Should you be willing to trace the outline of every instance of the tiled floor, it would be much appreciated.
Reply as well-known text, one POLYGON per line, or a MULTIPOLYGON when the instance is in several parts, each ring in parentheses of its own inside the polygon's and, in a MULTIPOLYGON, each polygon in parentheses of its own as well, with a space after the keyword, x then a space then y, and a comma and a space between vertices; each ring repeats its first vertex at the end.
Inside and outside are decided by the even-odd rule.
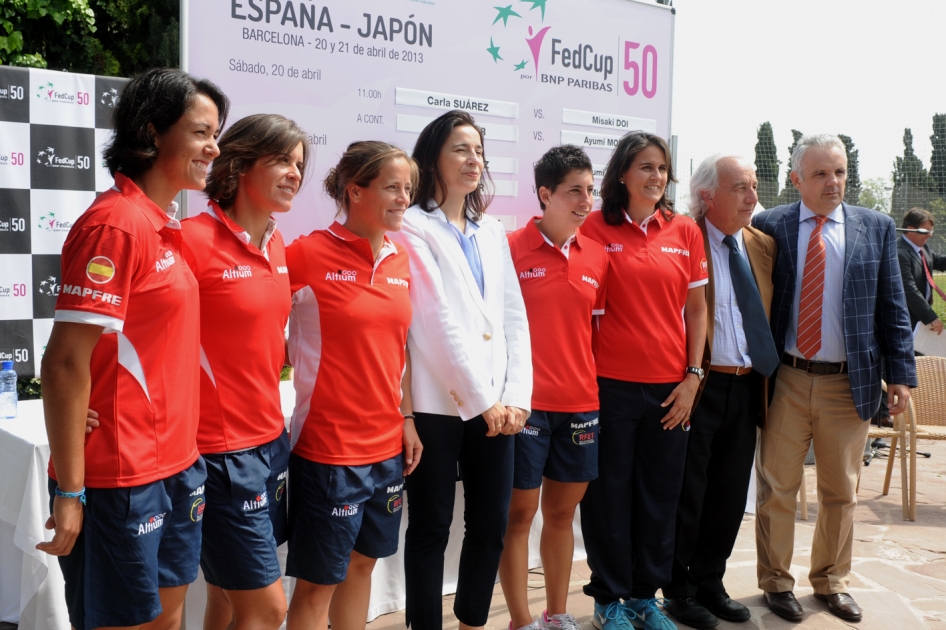
MULTIPOLYGON (((753 617, 744 624, 721 622, 718 629, 771 630, 786 628, 813 630, 857 627, 861 630, 900 630, 917 629, 946 630, 946 442, 920 442, 918 450, 932 452, 932 459, 918 458, 917 522, 902 520, 899 461, 895 465, 889 497, 881 495, 887 459, 877 459, 863 471, 856 515, 853 574, 850 592, 864 610, 864 619, 859 624, 848 624, 828 613, 826 605, 814 599, 807 580, 808 562, 817 509, 813 467, 807 467, 810 521, 796 520, 795 558, 793 566, 797 581, 795 593, 808 614, 802 622, 795 623, 782 620, 767 610, 757 587, 755 573, 754 517, 746 515, 727 571, 726 584, 730 595, 750 608, 753 617)), ((581 561, 573 567, 569 608, 586 630, 591 630, 591 600, 582 594, 582 586, 590 576, 587 564, 581 561)), ((497 583, 487 627, 496 630, 505 630, 509 621, 500 587, 497 583)), ((534 615, 539 616, 544 607, 541 568, 531 575, 530 605, 534 615)), ((378 618, 368 625, 369 630, 401 630, 404 626, 404 613, 393 613, 378 618)), ((443 598, 444 630, 457 629, 458 623, 452 612, 452 596, 443 598)))

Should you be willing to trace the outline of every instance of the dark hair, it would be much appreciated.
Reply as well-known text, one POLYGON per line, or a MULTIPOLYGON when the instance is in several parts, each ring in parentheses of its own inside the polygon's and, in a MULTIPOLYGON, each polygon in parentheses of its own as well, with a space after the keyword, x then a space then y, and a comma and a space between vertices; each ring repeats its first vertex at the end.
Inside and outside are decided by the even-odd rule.
POLYGON ((261 159, 286 156, 291 153, 300 142, 303 147, 303 164, 300 175, 304 180, 309 151, 307 135, 295 122, 277 114, 258 114, 245 117, 228 128, 218 143, 220 154, 214 161, 204 191, 208 198, 216 200, 223 209, 231 208, 235 201, 241 173, 245 173, 261 159))
MULTIPOLYGON (((601 187, 601 208, 606 224, 619 225, 625 221, 625 213, 629 206, 629 194, 621 180, 637 155, 649 146, 656 146, 662 150, 667 164, 668 182, 676 182, 669 147, 664 139, 654 134, 640 131, 626 133, 619 141, 606 167, 601 187)), ((666 187, 663 196, 655 206, 666 220, 671 220, 674 214, 673 203, 668 197, 666 187)))
POLYGON ((112 177, 119 170, 125 175, 132 178, 142 175, 151 168, 158 154, 149 123, 158 134, 163 134, 179 120, 193 103, 198 94, 206 95, 217 106, 219 127, 223 127, 229 111, 229 100, 217 86, 208 80, 196 78, 179 69, 169 68, 154 68, 135 77, 123 88, 114 111, 114 135, 104 151, 104 161, 112 177))
POLYGON ((348 210, 349 203, 348 186, 354 184, 360 187, 368 187, 371 181, 378 177, 386 162, 393 159, 401 158, 407 161, 411 169, 411 185, 415 190, 418 179, 418 169, 413 159, 403 150, 393 145, 379 141, 359 141, 350 144, 336 166, 330 169, 324 183, 324 189, 328 196, 336 202, 339 212, 348 210))
POLYGON ((929 222, 935 224, 933 213, 923 208, 915 207, 907 211, 903 216, 902 225, 903 228, 917 228, 925 222, 929 222))
POLYGON ((421 131, 413 151, 413 158, 419 168, 420 178, 414 202, 427 212, 432 212, 435 206, 439 206, 445 199, 435 199, 438 186, 442 194, 446 196, 446 185, 438 169, 438 164, 441 151, 454 129, 460 126, 470 126, 477 130, 481 142, 484 146, 484 167, 479 187, 466 196, 466 208, 472 212, 474 221, 479 220, 492 200, 492 193, 486 190, 486 181, 492 182, 488 169, 485 165, 485 140, 483 130, 475 124, 471 115, 461 110, 451 110, 431 122, 421 131))
POLYGON ((572 171, 593 171, 592 163, 586 153, 577 145, 566 144, 554 147, 547 151, 534 165, 534 176, 536 192, 542 210, 546 209, 539 193, 541 187, 549 188, 550 193, 554 193, 557 188, 572 171))

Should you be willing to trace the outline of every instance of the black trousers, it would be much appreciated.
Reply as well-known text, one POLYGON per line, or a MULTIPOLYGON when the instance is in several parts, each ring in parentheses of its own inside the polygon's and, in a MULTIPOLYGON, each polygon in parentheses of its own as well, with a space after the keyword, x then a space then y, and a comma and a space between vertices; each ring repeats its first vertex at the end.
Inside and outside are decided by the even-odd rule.
POLYGON ((683 487, 677 511, 675 556, 671 583, 663 589, 665 597, 701 597, 724 593, 723 576, 743 519, 757 438, 756 419, 762 393, 761 375, 755 372, 739 376, 710 372, 700 401, 692 416, 683 487))
POLYGON ((454 511, 457 471, 463 481, 465 533, 462 546, 454 611, 460 621, 471 626, 482 626, 486 624, 503 546, 512 492, 514 448, 513 436, 486 437, 487 426, 481 415, 466 422, 457 417, 417 412, 415 425, 424 448, 420 464, 406 479, 408 522, 405 538, 406 623, 416 630, 440 630, 442 626, 442 591, 445 553, 454 511))
POLYGON ((601 604, 628 598, 652 598, 658 588, 670 583, 674 548, 674 530, 677 504, 683 479, 688 434, 681 426, 665 431, 660 421, 668 411, 660 406, 678 384, 652 384, 628 382, 599 377, 600 419, 599 477, 590 483, 581 505, 582 534, 592 574, 590 582, 583 591, 601 604))

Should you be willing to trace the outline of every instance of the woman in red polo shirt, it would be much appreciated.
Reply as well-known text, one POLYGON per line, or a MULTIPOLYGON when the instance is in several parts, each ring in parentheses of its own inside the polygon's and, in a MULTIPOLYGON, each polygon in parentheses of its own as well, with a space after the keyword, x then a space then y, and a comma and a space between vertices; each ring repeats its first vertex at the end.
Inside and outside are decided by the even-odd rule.
POLYGON ((177 69, 152 69, 133 79, 121 92, 114 115, 114 137, 105 151, 105 162, 116 182, 74 223, 62 251, 63 278, 52 331, 42 364, 45 415, 51 452, 50 495, 54 496, 49 527, 57 529, 53 540, 36 547, 60 558, 71 625, 77 630, 155 623, 155 627, 179 627, 187 585, 197 578, 202 521, 193 506, 204 490, 205 467, 197 448, 199 376, 198 284, 181 254, 181 231, 173 200, 182 189, 203 190, 208 167, 217 155, 216 132, 225 123, 229 102, 212 82, 195 78, 177 69), (86 437, 86 410, 99 410, 99 428, 86 437))
POLYGON ((582 531, 592 577, 584 592, 595 599, 594 625, 605 630, 628 627, 629 619, 641 618, 646 630, 669 630, 676 627, 657 606, 655 590, 670 582, 673 557, 676 507, 684 474, 688 420, 703 373, 700 369, 707 325, 704 289, 708 276, 701 232, 689 217, 676 215, 666 193, 667 181, 674 181, 669 149, 663 139, 650 133, 634 132, 624 135, 610 158, 601 187, 602 211, 590 214, 581 233, 605 245, 610 264, 604 315, 598 317, 594 345, 599 391, 601 436, 598 478, 591 482, 581 503, 582 531))
POLYGON ((291 304, 285 247, 273 215, 289 211, 303 181, 308 154, 306 134, 292 121, 278 115, 259 114, 243 118, 228 129, 219 142, 220 154, 208 178, 205 192, 210 199, 208 211, 183 221, 184 255, 200 286, 200 419, 197 440, 208 470, 205 495, 194 499, 195 510, 204 514, 201 565, 208 586, 204 630, 278 628, 284 621, 287 607, 275 548, 286 541, 286 492, 289 446, 279 395, 279 373, 285 361, 285 330, 291 304))
POLYGON ((286 250, 292 295, 288 350, 295 370, 296 407, 292 419, 291 434, 288 575, 298 578, 287 615, 290 630, 326 630, 329 616, 334 629, 364 628, 366 622, 372 571, 377 559, 396 553, 403 497, 403 480, 420 461, 420 444, 411 418, 401 414, 401 378, 404 370, 408 328, 412 317, 408 255, 388 238, 386 232, 399 230, 417 178, 417 167, 407 154, 388 143, 370 141, 352 143, 325 180, 325 191, 338 205, 341 220, 295 241, 286 250))

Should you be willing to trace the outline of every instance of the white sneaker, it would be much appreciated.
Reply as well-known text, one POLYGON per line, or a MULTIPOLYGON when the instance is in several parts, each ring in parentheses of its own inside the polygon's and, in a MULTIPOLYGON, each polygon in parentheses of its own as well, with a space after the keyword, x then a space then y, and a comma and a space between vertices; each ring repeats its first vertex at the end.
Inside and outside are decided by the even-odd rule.
POLYGON ((539 621, 534 621, 526 626, 516 629, 514 629, 512 625, 512 621, 510 621, 508 627, 509 630, 544 630, 542 626, 539 621))
POLYGON ((576 619, 571 615, 566 613, 549 616, 546 609, 542 616, 542 626, 547 630, 580 630, 580 627, 576 619))

